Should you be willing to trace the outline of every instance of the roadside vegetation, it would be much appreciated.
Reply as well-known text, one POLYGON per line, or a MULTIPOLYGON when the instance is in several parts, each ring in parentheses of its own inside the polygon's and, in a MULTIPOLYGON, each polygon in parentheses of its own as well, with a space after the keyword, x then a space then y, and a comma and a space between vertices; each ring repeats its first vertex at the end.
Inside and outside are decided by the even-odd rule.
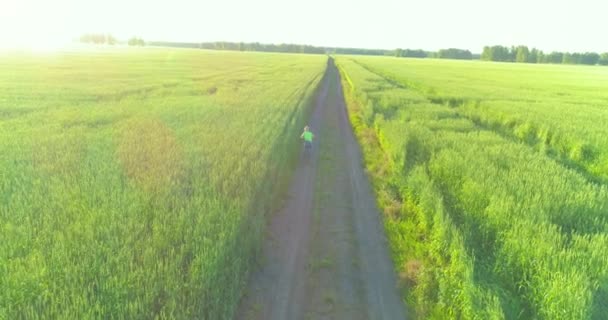
POLYGON ((406 300, 419 319, 602 319, 607 313, 608 281, 608 132, 605 125, 608 121, 608 71, 600 67, 544 66, 430 60, 340 56, 336 60, 340 69, 351 119, 365 153, 367 170, 373 178, 378 203, 385 213, 385 224, 396 264, 402 278, 406 300))

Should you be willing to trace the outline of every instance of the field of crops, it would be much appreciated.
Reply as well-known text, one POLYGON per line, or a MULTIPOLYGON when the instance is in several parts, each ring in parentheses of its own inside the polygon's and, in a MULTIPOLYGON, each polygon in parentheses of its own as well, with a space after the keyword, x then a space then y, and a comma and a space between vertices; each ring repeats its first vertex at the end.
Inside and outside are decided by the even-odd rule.
POLYGON ((373 178, 379 204, 386 215, 385 223, 397 267, 407 288, 406 299, 420 319, 604 319, 608 311, 608 118, 608 69, 599 67, 556 66, 341 56, 337 58, 353 123, 365 152, 367 168, 373 178))
POLYGON ((0 55, 0 319, 177 318, 231 319, 247 276, 250 260, 261 239, 265 219, 290 171, 290 166, 300 146, 298 139, 314 93, 327 65, 325 56, 214 52, 198 50, 139 49, 94 51, 38 55, 9 53, 0 55))

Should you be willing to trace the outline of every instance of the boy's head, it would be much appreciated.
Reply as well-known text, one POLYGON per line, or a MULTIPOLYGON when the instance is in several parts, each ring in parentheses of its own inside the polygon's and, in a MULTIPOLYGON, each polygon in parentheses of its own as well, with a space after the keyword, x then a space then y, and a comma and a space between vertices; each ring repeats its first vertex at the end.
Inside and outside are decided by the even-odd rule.
POLYGON ((304 129, 304 131, 309 131, 309 126, 305 126, 304 129))

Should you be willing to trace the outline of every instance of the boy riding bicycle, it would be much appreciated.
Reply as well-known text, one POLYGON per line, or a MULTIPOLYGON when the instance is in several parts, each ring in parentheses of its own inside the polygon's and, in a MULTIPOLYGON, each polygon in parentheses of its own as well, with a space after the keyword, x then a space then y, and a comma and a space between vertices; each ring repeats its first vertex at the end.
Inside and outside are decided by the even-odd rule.
POLYGON ((304 139, 304 145, 305 149, 311 149, 312 147, 312 143, 314 136, 314 134, 309 130, 309 126, 305 126, 304 131, 301 136, 302 139, 304 139))

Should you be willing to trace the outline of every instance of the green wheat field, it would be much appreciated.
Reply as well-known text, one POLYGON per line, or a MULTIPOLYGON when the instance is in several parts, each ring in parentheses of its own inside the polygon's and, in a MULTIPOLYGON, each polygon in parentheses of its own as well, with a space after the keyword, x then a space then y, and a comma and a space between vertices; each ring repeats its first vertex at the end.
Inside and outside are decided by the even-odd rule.
MULTIPOLYGON (((0 53, 0 319, 232 319, 263 239, 267 218, 279 206, 299 156, 301 128, 306 124, 327 65, 328 56, 149 48, 102 49, 42 54, 0 53)), ((414 319, 604 319, 608 313, 608 67, 539 65, 339 55, 334 58, 339 69, 350 119, 364 152, 366 170, 372 180, 406 303, 414 319)))
POLYGON ((256 248, 260 243, 265 220, 283 180, 288 182, 299 143, 295 143, 309 113, 312 98, 326 67, 326 56, 214 52, 160 49, 110 50, 45 55, 7 54, 0 56, 0 319, 71 319, 230 318, 240 298, 256 248))
POLYGON ((368 169, 373 178, 378 201, 386 216, 385 223, 397 269, 407 289, 406 298, 418 319, 603 319, 608 313, 608 68, 546 65, 522 65, 473 61, 447 61, 345 56, 337 59, 342 75, 352 122, 364 147, 368 169))

